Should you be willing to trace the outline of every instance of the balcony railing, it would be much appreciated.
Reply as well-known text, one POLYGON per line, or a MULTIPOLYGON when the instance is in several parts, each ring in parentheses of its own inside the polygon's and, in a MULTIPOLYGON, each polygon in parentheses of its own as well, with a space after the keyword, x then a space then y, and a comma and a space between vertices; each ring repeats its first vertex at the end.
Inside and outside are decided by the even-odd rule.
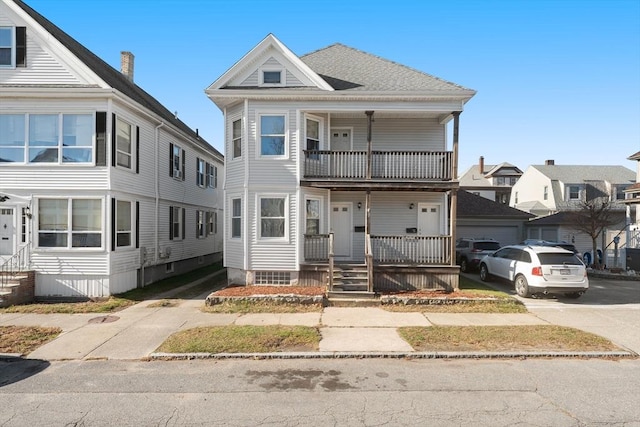
MULTIPOLYGON (((451 261, 451 236, 371 236, 370 251, 373 262, 387 264, 414 264, 449 265, 451 261)), ((304 257, 307 262, 328 262, 330 257, 329 250, 330 246, 329 241, 330 235, 304 235, 304 257)))
POLYGON ((451 261, 451 236, 371 236, 373 249, 374 260, 379 263, 411 264, 449 265, 451 261))
MULTIPOLYGON (((448 181, 452 179, 453 162, 453 152, 447 151, 371 151, 371 179, 380 180, 417 180, 448 181)), ((305 178, 360 180, 367 179, 368 160, 366 151, 339 151, 305 150, 303 174, 305 178)))

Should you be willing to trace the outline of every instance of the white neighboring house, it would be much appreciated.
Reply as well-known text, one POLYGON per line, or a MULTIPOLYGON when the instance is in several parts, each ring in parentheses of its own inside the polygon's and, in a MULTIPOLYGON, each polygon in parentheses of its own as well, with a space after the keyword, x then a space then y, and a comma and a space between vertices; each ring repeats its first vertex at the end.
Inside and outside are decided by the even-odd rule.
POLYGON ((625 189, 634 183, 635 173, 626 167, 601 165, 556 165, 554 161, 548 160, 545 165, 533 165, 527 168, 512 190, 510 206, 535 214, 538 218, 531 220, 527 227, 527 238, 574 243, 581 253, 592 252, 591 238, 585 234, 577 231, 571 227, 570 218, 565 213, 580 208, 581 202, 604 197, 612 202, 611 208, 619 223, 607 229, 598 244, 599 248, 613 249, 612 241, 617 235, 620 239, 620 247, 625 245, 625 235, 622 231, 626 226, 624 218, 625 204, 625 189))
POLYGON ((485 164, 483 155, 479 159, 478 164, 473 165, 459 177, 460 189, 465 190, 471 193, 502 204, 508 204, 510 197, 512 188, 523 173, 518 167, 506 162, 495 165, 485 164))
POLYGON ((270 34, 206 89, 207 96, 223 111, 225 127, 225 263, 230 281, 243 284, 329 285, 331 290, 372 292, 378 288, 458 288, 454 243, 459 115, 474 91, 339 43, 299 57, 270 34))
POLYGON ((20 0, 0 0, 0 265, 22 256, 36 273, 35 293, 37 297, 102 297, 121 292, 222 260, 223 156, 161 104, 133 82, 133 54, 122 52, 122 73, 114 69, 20 0))
POLYGON ((627 251, 627 255, 626 259, 629 268, 640 271, 640 180, 640 151, 628 157, 629 160, 636 161, 636 174, 635 183, 626 188, 625 193, 626 197, 624 201, 626 208, 626 222, 627 226, 626 233, 627 248, 632 250, 627 251))

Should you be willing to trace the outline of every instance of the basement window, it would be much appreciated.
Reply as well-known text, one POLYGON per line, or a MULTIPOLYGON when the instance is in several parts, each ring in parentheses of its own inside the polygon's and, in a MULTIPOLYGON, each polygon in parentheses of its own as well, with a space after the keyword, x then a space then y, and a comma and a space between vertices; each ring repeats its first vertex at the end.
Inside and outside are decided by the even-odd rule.
POLYGON ((255 285, 290 285, 291 281, 291 276, 290 272, 266 271, 255 271, 255 285))

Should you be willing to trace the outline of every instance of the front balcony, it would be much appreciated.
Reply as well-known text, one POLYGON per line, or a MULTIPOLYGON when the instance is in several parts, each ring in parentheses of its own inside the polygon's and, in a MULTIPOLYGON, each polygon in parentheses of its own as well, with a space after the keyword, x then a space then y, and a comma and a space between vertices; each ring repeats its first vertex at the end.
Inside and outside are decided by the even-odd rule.
POLYGON ((427 188, 437 191, 445 191, 458 186, 453 177, 454 166, 453 159, 453 152, 449 151, 372 151, 369 158, 367 151, 341 151, 305 150, 301 185, 335 189, 339 188, 350 189, 367 188, 390 189, 394 190, 403 189, 427 188))

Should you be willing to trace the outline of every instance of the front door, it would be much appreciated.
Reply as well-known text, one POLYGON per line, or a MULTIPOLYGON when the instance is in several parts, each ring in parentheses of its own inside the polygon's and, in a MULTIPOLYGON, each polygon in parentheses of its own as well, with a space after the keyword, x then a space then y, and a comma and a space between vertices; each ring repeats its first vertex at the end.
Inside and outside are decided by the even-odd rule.
POLYGON ((418 234, 426 236, 436 236, 441 235, 440 218, 440 205, 434 204, 418 203, 418 234))
POLYGON ((331 203, 331 230, 334 234, 334 256, 349 260, 352 256, 352 203, 331 203))
POLYGON ((14 221, 13 208, 0 208, 0 256, 7 255, 13 255, 14 247, 14 221))

